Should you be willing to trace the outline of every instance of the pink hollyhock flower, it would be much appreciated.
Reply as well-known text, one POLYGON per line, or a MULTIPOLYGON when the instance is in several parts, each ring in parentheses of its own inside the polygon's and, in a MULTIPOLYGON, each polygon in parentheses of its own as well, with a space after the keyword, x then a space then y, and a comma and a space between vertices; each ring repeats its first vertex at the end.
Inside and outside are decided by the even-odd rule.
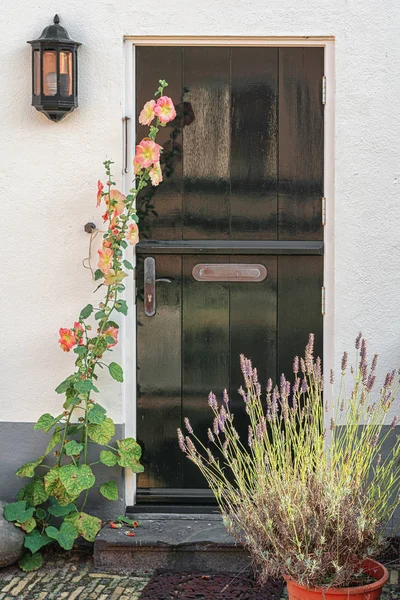
POLYGON ((73 330, 74 329, 77 342, 78 345, 84 345, 84 341, 83 337, 84 333, 84 329, 80 322, 76 322, 75 321, 73 330))
POLYGON ((108 202, 109 208, 114 211, 114 217, 118 216, 123 213, 125 208, 125 204, 126 196, 117 190, 112 190, 109 195, 108 202))
POLYGON ((97 207, 100 205, 102 197, 102 192, 104 188, 104 187, 100 180, 98 180, 97 187, 98 185, 97 198, 97 207))
POLYGON ((110 326, 104 332, 105 335, 111 337, 115 340, 114 343, 111 343, 107 345, 107 349, 116 345, 118 341, 118 330, 116 327, 110 326))
POLYGON ((103 274, 107 274, 110 270, 112 267, 113 252, 112 250, 108 248, 104 248, 103 250, 98 250, 99 257, 98 266, 100 270, 101 270, 103 274))
POLYGON ((60 338, 58 341, 63 351, 68 352, 76 345, 77 341, 74 333, 71 329, 65 328, 60 328, 59 332, 60 338))
POLYGON ((152 185, 154 186, 158 186, 162 181, 163 180, 161 168, 159 162, 158 162, 153 165, 153 166, 149 172, 150 177, 152 185))
POLYGON ((105 285, 110 286, 121 282, 124 278, 128 276, 124 271, 120 270, 116 272, 114 269, 110 269, 108 273, 105 276, 104 281, 105 285))
POLYGON ((156 104, 155 100, 151 100, 146 103, 145 104, 139 116, 139 123, 143 125, 150 125, 154 118, 155 117, 154 108, 156 104))
POLYGON ((151 166, 160 160, 160 151, 162 147, 149 138, 144 138, 136 148, 136 153, 134 161, 142 168, 147 168, 151 166))
POLYGON ((126 240, 132 245, 136 245, 139 241, 139 231, 138 226, 135 222, 134 224, 129 224, 128 229, 126 236, 126 240))
POLYGON ((161 123, 167 123, 176 118, 176 112, 172 99, 166 96, 163 96, 158 99, 156 106, 154 108, 154 112, 157 117, 161 123))
POLYGON ((133 162, 134 174, 136 175, 141 171, 141 167, 138 163, 136 159, 136 157, 134 157, 133 162))

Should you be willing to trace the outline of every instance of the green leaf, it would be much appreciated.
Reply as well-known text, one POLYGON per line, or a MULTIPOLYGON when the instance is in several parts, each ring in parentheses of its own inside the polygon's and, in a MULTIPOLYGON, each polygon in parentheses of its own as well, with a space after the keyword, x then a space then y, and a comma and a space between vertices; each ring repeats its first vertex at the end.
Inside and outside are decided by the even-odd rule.
POLYGON ((104 409, 101 405, 97 404, 96 404, 89 410, 88 415, 88 419, 90 423, 95 424, 100 424, 104 422, 106 418, 106 409, 104 409))
POLYGON ((89 304, 83 308, 80 313, 79 319, 80 321, 83 320, 87 319, 92 314, 93 310, 93 306, 90 304, 89 304))
POLYGON ((41 508, 37 508, 36 511, 36 518, 40 520, 45 520, 47 516, 47 512, 45 509, 41 508))
POLYGON ((66 506, 60 506, 58 502, 54 499, 52 499, 53 505, 47 509, 49 513, 50 514, 56 517, 60 517, 68 515, 73 512, 76 512, 77 509, 75 504, 71 503, 66 506))
POLYGON ((115 345, 115 340, 114 338, 110 336, 106 336, 105 338, 107 343, 113 345, 115 345))
POLYGON ((112 378, 117 381, 122 383, 124 379, 123 378, 123 370, 121 366, 114 362, 113 362, 109 364, 109 372, 112 378))
POLYGON ((79 534, 86 540, 90 542, 94 542, 97 534, 101 528, 101 520, 98 518, 87 514, 87 513, 82 512, 80 513, 76 513, 69 515, 65 518, 65 522, 69 522, 73 524, 78 530, 79 534))
POLYGON ((65 452, 67 456, 75 456, 80 455, 84 447, 83 444, 79 443, 74 440, 68 442, 65 446, 65 452))
POLYGON ((87 353, 87 348, 84 346, 78 346, 73 350, 74 352, 75 353, 79 355, 82 355, 87 353))
POLYGON ((33 530, 34 530, 36 526, 36 522, 34 518, 32 517, 30 518, 21 524, 21 528, 27 533, 29 533, 33 530))
POLYGON ((101 445, 105 445, 109 443, 109 442, 115 434, 115 427, 112 419, 108 417, 104 422, 98 425, 92 424, 88 425, 88 435, 91 440, 101 445))
POLYGON ((117 484, 115 483, 116 482, 111 480, 101 485, 100 489, 100 493, 107 499, 111 501, 117 501, 119 497, 117 484))
POLYGON ((136 527, 138 524, 136 520, 127 518, 123 515, 119 515, 116 520, 118 522, 123 523, 131 527, 136 527))
POLYGON ((131 219, 136 223, 140 222, 139 221, 139 217, 135 214, 133 214, 132 216, 131 214, 131 219))
POLYGON ((78 529, 71 523, 64 521, 61 526, 59 530, 52 526, 46 527, 46 532, 47 536, 58 541, 59 545, 66 550, 72 549, 74 542, 79 535, 78 529))
POLYGON ((134 438, 128 438, 121 440, 117 441, 118 451, 117 449, 119 455, 118 464, 122 467, 130 468, 134 473, 140 473, 144 471, 144 468, 139 462, 141 455, 141 448, 134 438))
POLYGON ((126 241, 125 240, 121 240, 120 243, 121 246, 125 249, 126 249, 128 245, 126 241))
POLYGON ((127 260, 124 260, 123 263, 126 268, 130 270, 134 270, 134 268, 132 264, 127 260))
POLYGON ((84 464, 79 466, 71 464, 60 467, 59 472, 60 481, 64 487, 68 495, 75 497, 79 496, 81 492, 92 487, 95 482, 95 478, 90 467, 84 464))
POLYGON ((107 450, 102 450, 100 453, 100 462, 105 465, 111 467, 117 464, 117 460, 118 460, 117 456, 112 452, 107 450))
POLYGON ((105 312, 102 310, 103 311, 99 311, 95 314, 95 318, 96 320, 100 320, 105 317, 105 312))
POLYGON ((72 396, 72 397, 67 399, 64 403, 63 406, 65 409, 69 409, 71 406, 75 406, 79 404, 82 400, 80 397, 76 396, 72 396))
POLYGON ((18 564, 22 571, 27 572, 38 570, 42 566, 43 562, 43 558, 41 554, 37 552, 33 555, 29 553, 24 554, 22 558, 19 560, 18 564))
POLYGON ((41 464, 45 457, 45 455, 43 455, 34 461, 30 462, 29 462, 23 465, 16 471, 16 475, 20 477, 27 477, 31 478, 34 477, 34 472, 36 467, 41 464))
POLYGON ((24 546, 30 550, 32 554, 36 553, 39 549, 48 544, 52 541, 45 533, 41 533, 36 529, 30 533, 25 536, 24 546))
POLYGON ((115 306, 115 309, 126 316, 128 312, 128 306, 125 300, 118 300, 118 301, 115 306))
POLYGON ((46 413, 41 416, 38 421, 34 426, 34 430, 42 430, 47 433, 48 432, 49 432, 52 427, 62 418, 63 414, 61 414, 56 417, 54 417, 48 413, 46 413))
POLYGON ((76 499, 77 495, 73 496, 69 495, 61 482, 60 477, 60 468, 56 466, 49 470, 45 477, 44 476, 45 489, 47 493, 57 499, 58 503, 62 506, 66 506, 72 502, 76 499))
POLYGON ((56 446, 61 443, 62 439, 62 434, 60 428, 56 427, 49 442, 45 452, 46 455, 50 453, 55 447, 56 446))
POLYGON ((20 490, 16 498, 21 501, 24 500, 31 506, 36 506, 43 503, 47 501, 48 495, 46 491, 45 491, 43 479, 36 477, 20 490))
POLYGON ((81 428, 82 430, 83 424, 78 424, 80 425, 72 425, 68 426, 67 431, 67 435, 72 435, 76 434, 81 428))
POLYGON ((100 269, 97 269, 94 273, 94 280, 96 281, 104 277, 104 275, 100 269))
POLYGON ((73 382, 74 376, 69 376, 69 377, 59 384, 56 389, 55 388, 56 393, 60 394, 66 392, 71 386, 73 382))
POLYGON ((93 386, 92 381, 90 380, 81 380, 76 382, 75 381, 74 387, 77 392, 81 394, 85 394, 90 392, 92 390, 93 386))
POLYGON ((6 520, 11 522, 18 521, 22 523, 26 521, 32 517, 34 513, 34 507, 27 508, 27 503, 24 499, 23 501, 18 501, 13 503, 7 504, 4 510, 4 515, 6 520))
POLYGON ((111 326, 116 328, 119 329, 119 325, 115 322, 110 320, 109 322, 108 320, 105 326, 105 328, 107 328, 111 327, 111 326))

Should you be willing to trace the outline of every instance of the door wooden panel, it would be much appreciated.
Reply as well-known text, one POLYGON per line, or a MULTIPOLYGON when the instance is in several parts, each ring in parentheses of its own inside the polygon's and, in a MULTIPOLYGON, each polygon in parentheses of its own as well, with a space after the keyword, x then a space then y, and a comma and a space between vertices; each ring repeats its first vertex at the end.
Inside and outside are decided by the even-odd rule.
MULTIPOLYGON (((323 107, 320 100, 323 69, 323 48, 137 47, 136 87, 137 113, 151 96, 159 78, 169 81, 167 91, 177 106, 177 119, 162 130, 164 181, 138 200, 141 216, 141 242, 138 246, 137 307, 138 439, 142 446, 145 472, 138 477, 138 501, 153 499, 152 490, 175 502, 180 498, 206 497, 206 483, 199 472, 177 448, 176 430, 187 416, 205 444, 211 413, 206 402, 210 390, 220 397, 225 387, 229 391, 236 424, 246 444, 247 420, 242 401, 237 391, 242 382, 239 358, 241 353, 252 359, 264 387, 269 376, 277 380, 282 372, 291 375, 294 355, 302 353, 310 331, 315 334, 317 351, 322 352, 321 288, 323 284, 323 228, 321 222, 321 198, 323 194, 323 107), (193 266, 200 264, 262 264, 267 270, 267 278, 259 282, 197 281, 192 274, 193 266), (143 311, 143 261, 147 256, 156 259, 156 277, 172 280, 156 282, 156 314, 150 318, 143 311)), ((146 128, 138 128, 138 142, 146 128)))

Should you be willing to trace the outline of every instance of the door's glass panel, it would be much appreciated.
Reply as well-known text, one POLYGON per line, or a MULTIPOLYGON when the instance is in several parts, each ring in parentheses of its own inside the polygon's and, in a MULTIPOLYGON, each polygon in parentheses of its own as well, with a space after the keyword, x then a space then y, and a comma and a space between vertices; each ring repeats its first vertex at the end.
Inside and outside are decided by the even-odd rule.
POLYGON ((43 87, 44 95, 49 96, 55 96, 57 93, 57 51, 45 51, 43 54, 43 87))
POLYGON ((184 195, 183 200, 184 221, 183 239, 229 239, 230 151, 229 143, 230 117, 230 49, 225 47, 216 48, 208 47, 189 47, 184 49, 184 70, 183 83, 185 92, 184 99, 191 106, 193 113, 193 121, 190 126, 184 129, 183 144, 184 195))
POLYGON ((38 50, 34 50, 33 55, 33 93, 35 96, 39 96, 40 94, 41 77, 40 68, 40 51, 38 50))
POLYGON ((72 82, 73 79, 72 74, 72 51, 61 51, 60 54, 60 95, 64 97, 68 97, 72 95, 72 89, 73 91, 72 82))
MULTIPOLYGON (((136 76, 136 124, 144 103, 154 98, 154 93, 160 79, 164 79, 169 83, 164 93, 171 97, 177 109, 177 118, 165 127, 161 128, 156 140, 164 148, 161 158, 161 162, 163 173, 163 182, 157 187, 149 187, 141 193, 137 201, 137 205, 140 221, 141 239, 182 239, 182 127, 190 127, 190 108, 182 103, 182 61, 183 47, 136 47, 136 56, 137 67, 136 76)), ((137 124, 137 144, 148 132, 148 127, 137 124)))
POLYGON ((323 240, 321 217, 321 198, 323 194, 323 107, 321 99, 324 53, 323 48, 279 48, 279 195, 278 204, 279 226, 279 240, 323 240))
POLYGON ((230 170, 231 192, 230 196, 231 224, 231 239, 277 239, 277 170, 278 134, 277 111, 278 89, 278 48, 232 48, 231 84, 232 92, 231 131, 231 157, 230 170))
POLYGON ((293 359, 295 355, 303 356, 309 333, 315 333, 315 356, 322 357, 323 327, 323 318, 321 312, 321 290, 323 283, 323 256, 278 256, 278 329, 279 333, 278 350, 278 375, 284 372, 287 377, 292 377, 293 359))
POLYGON ((138 384, 137 417, 138 440, 142 447, 145 472, 139 475, 138 487, 182 487, 182 462, 185 458, 177 445, 176 429, 181 425, 181 256, 173 256, 159 255, 155 257, 157 278, 172 278, 171 282, 156 282, 156 314, 152 317, 145 316, 143 308, 143 256, 139 256, 137 282, 138 286, 137 321, 138 336, 137 351, 137 378, 138 384))

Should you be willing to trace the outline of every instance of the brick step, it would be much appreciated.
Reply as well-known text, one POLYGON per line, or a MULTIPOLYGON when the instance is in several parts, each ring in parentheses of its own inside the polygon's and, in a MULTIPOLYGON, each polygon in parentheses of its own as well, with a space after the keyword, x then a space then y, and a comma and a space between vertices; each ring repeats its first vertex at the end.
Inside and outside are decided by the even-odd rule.
POLYGON ((94 565, 96 569, 115 572, 128 570, 135 573, 144 573, 159 568, 183 571, 229 572, 237 573, 251 566, 248 553, 237 544, 224 527, 220 514, 194 514, 144 513, 136 512, 129 516, 141 523, 135 531, 135 537, 126 536, 127 528, 113 529, 107 524, 97 536, 94 546, 94 565))

